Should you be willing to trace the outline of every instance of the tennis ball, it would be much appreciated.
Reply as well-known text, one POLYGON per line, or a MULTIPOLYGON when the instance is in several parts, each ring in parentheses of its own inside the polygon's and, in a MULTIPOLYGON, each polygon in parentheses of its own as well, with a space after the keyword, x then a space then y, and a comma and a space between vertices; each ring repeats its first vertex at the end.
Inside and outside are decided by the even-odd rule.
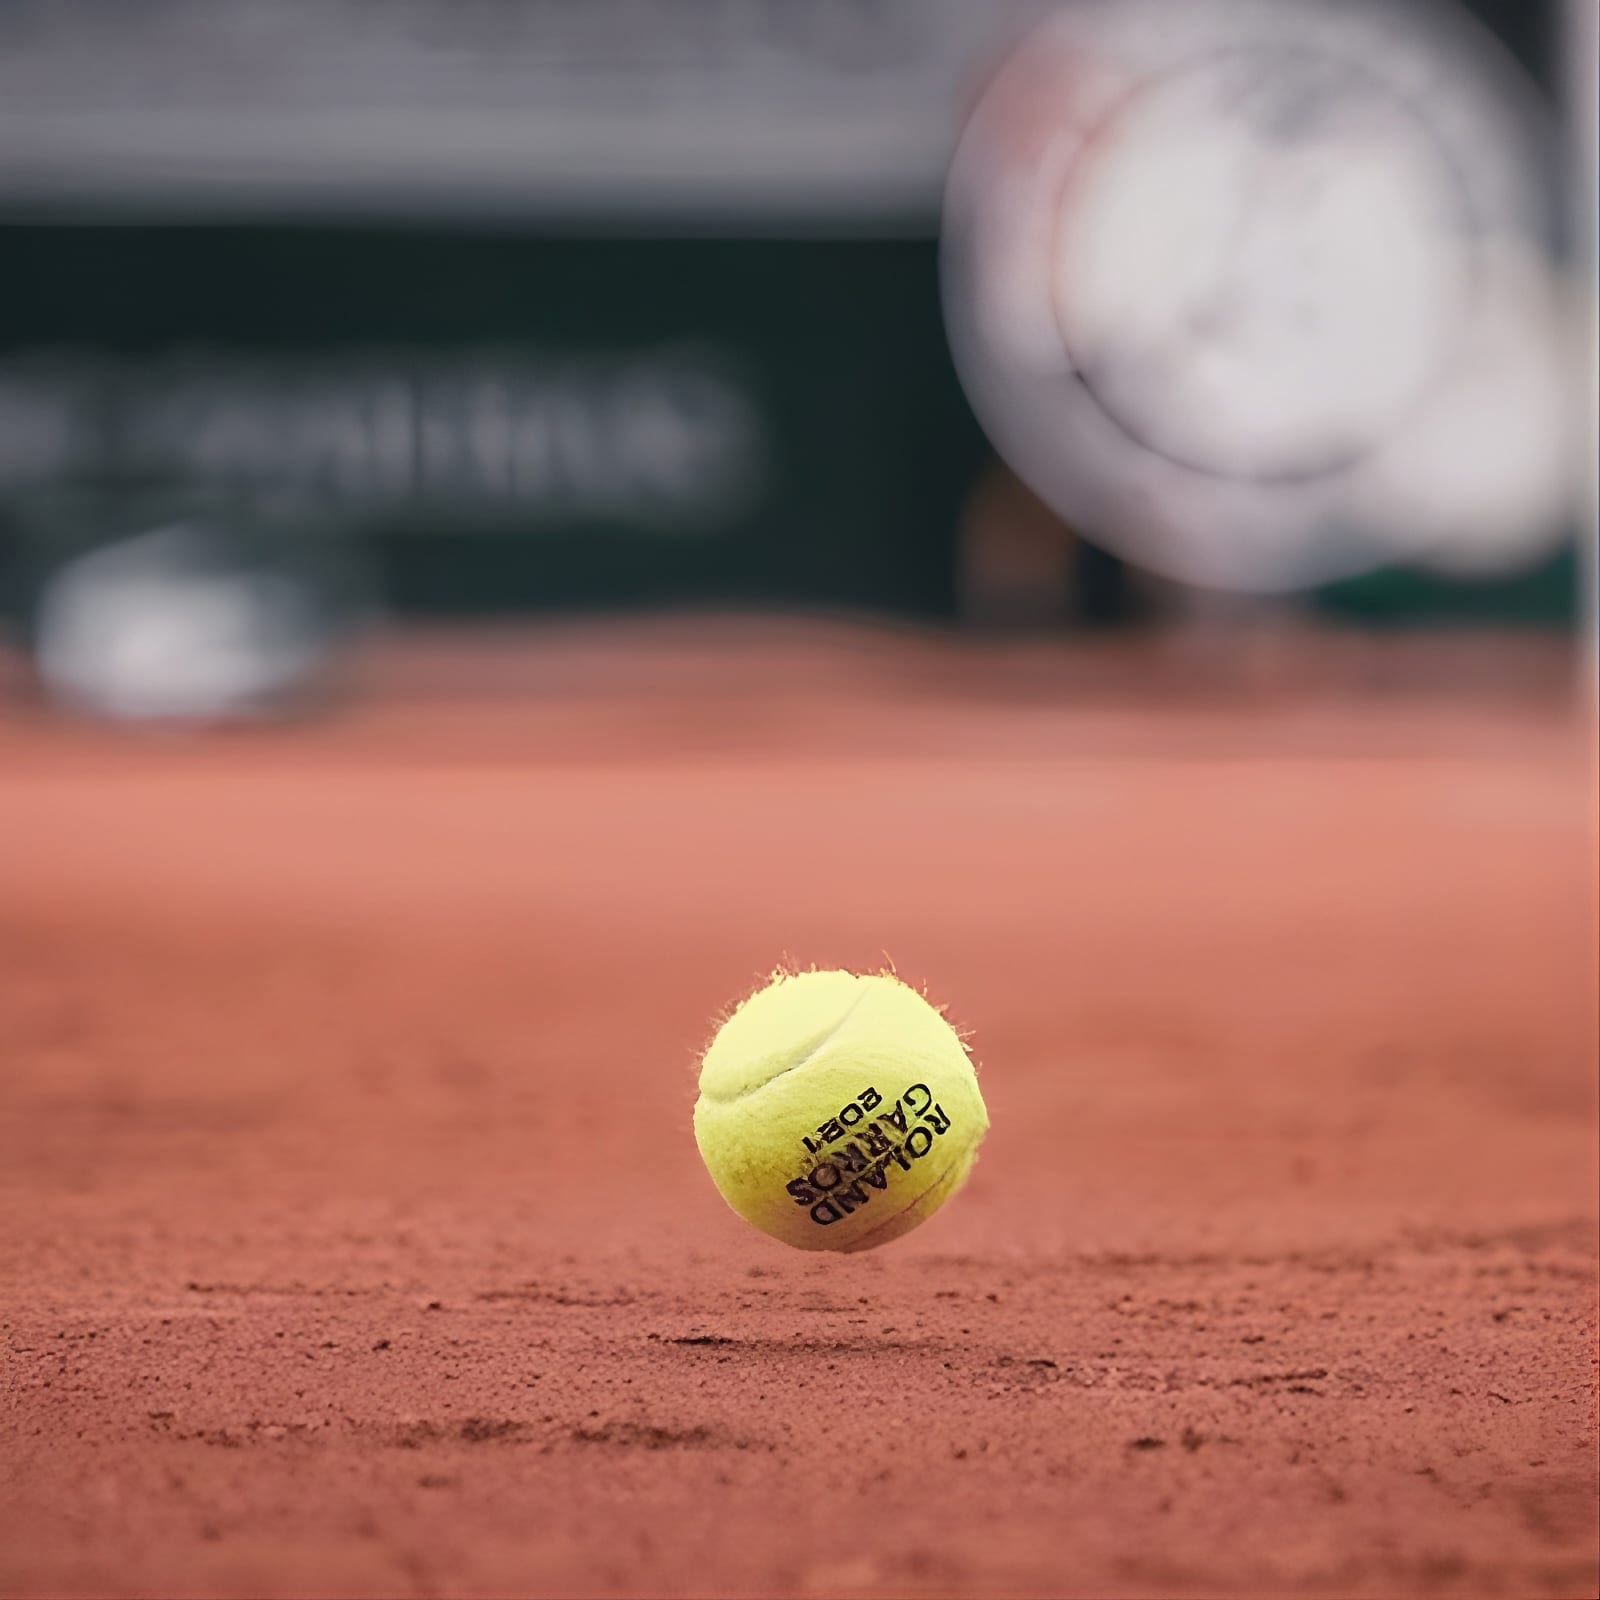
POLYGON ((814 971, 780 974, 738 1006, 714 1037, 702 1061, 694 1123, 700 1153, 719 1192, 738 1214, 769 1235, 801 1249, 851 1251, 871 1248, 903 1235, 929 1217, 966 1178, 989 1120, 973 1067, 957 1033, 922 995, 891 975, 814 971))

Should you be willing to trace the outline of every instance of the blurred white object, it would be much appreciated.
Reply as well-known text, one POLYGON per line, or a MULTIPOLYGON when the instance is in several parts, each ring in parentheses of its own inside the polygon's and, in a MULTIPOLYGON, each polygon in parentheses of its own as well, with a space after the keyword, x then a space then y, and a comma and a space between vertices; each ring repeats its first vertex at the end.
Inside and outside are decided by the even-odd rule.
POLYGON ((1092 139, 1069 174, 1058 211, 1051 281, 1057 327, 1080 378, 1133 437, 1176 460, 1231 477, 1301 475, 1365 452, 1436 371, 1468 298, 1466 262, 1452 240, 1451 179, 1416 120, 1369 82, 1351 82, 1325 107, 1309 111, 1298 96, 1315 92, 1323 64, 1238 52, 1202 59, 1142 90, 1118 117, 1116 137, 1092 139))
POLYGON ((40 600, 35 656, 41 678, 51 692, 79 709, 110 719, 206 721, 250 715, 266 709, 311 677, 323 655, 323 637, 314 596, 292 575, 240 566, 216 537, 195 524, 175 524, 128 538, 71 561, 53 577, 40 600))
POLYGON ((1437 388, 1363 464, 1352 482, 1352 502, 1369 522, 1389 521, 1403 530, 1418 566, 1465 578, 1506 572, 1545 552, 1570 513, 1570 462, 1576 419, 1569 415, 1571 398, 1561 363, 1552 357, 1576 331, 1548 284, 1523 252, 1500 259, 1486 252, 1473 308, 1473 325, 1449 353, 1437 388))
POLYGON ((980 419, 1017 472, 1076 527, 1132 560, 1192 584, 1291 590, 1402 558, 1479 572, 1507 571, 1548 553, 1570 517, 1571 424, 1563 398, 1565 338, 1548 256, 1554 201, 1539 111, 1509 61, 1465 18, 1436 7, 1301 4, 1296 0, 1074 0, 1025 40, 980 98, 953 162, 946 198, 945 293, 953 350, 980 419))

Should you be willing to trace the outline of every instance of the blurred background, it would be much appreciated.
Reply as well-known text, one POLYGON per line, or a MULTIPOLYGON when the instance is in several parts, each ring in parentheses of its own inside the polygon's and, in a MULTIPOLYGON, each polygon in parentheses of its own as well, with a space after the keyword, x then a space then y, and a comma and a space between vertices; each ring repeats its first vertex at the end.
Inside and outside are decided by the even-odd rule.
POLYGON ((0 0, 0 1590, 7 1594, 1579 1594, 1596 1592, 1596 382, 1596 0, 0 0), (970 1183, 894 1247, 833 1260, 786 1250, 734 1218, 705 1177, 690 1130, 698 1059, 718 1017, 780 964, 898 969, 969 1035, 993 1122, 970 1183))
POLYGON ((1593 8, 1582 0, 1328 7, 867 0, 362 5, 144 0, 132 7, 8 0, 0 9, 0 585, 18 690, 111 718, 215 717, 280 704, 317 683, 337 645, 385 623, 540 623, 563 614, 716 609, 846 613, 1003 634, 1301 620, 1375 626, 1468 622, 1572 630, 1582 613, 1593 513, 1582 497, 1593 450, 1593 8))

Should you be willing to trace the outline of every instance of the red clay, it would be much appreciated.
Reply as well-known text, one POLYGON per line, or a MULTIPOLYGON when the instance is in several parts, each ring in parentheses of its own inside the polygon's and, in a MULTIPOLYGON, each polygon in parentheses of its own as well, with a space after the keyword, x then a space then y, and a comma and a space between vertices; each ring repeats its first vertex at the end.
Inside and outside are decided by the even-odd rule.
POLYGON ((1592 1594, 1596 1588, 1596 1100, 1592 756, 1559 692, 1564 667, 1526 644, 1463 689, 1440 656, 1350 653, 1356 674, 1274 670, 1214 692, 1118 652, 993 652, 793 629, 690 648, 670 630, 567 632, 521 652, 414 652, 368 669, 388 693, 296 730, 185 740, 109 739, 12 712, 0 726, 0 1591, 12 1595, 388 1593, 1009 1595, 1592 1594), (717 1012, 779 960, 875 967, 888 956, 971 1030, 994 1125, 971 1185, 917 1234, 876 1254, 829 1260, 786 1251, 728 1213, 700 1168, 689 1127, 695 1060, 717 1012))

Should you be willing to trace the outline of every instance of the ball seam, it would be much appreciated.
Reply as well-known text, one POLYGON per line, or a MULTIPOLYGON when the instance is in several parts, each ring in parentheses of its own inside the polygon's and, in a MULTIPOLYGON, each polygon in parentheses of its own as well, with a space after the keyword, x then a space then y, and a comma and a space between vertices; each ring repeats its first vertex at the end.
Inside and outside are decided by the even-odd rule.
POLYGON ((812 1045, 803 1055, 760 1082, 732 1095, 720 1095, 701 1087, 701 1097, 719 1105, 733 1105, 748 1099, 782 1078, 808 1065, 837 1038, 855 1012, 867 997, 870 990, 864 987, 826 1034, 812 1045))

